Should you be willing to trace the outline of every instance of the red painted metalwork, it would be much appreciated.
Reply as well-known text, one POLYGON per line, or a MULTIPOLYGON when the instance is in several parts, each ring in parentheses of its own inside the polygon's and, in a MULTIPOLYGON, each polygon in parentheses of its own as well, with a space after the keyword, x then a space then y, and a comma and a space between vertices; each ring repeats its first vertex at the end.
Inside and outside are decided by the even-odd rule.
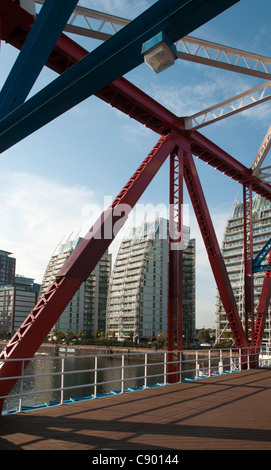
MULTIPOLYGON (((83 282, 87 279, 114 238, 123 225, 129 213, 175 146, 178 141, 178 136, 173 132, 162 136, 152 150, 115 199, 112 204, 100 217, 74 251, 57 275, 56 279, 29 315, 1 353, 0 360, 7 360, 1 364, 0 371, 1 377, 10 377, 1 384, 1 395, 7 395, 13 387, 17 379, 11 378, 22 374, 21 363, 15 360, 19 358, 32 358, 35 353, 53 327, 59 317, 83 282), (8 361, 11 357, 13 361, 8 361)), ((26 368, 27 361, 23 364, 26 368)), ((0 408, 3 404, 3 399, 0 408)))
MULTIPOLYGON (((271 270, 266 270, 261 293, 261 294, 257 311, 257 314, 255 322, 254 339, 251 346, 260 347, 262 342, 264 331, 268 310, 270 304, 271 294, 271 270)), ((270 251, 267 264, 270 269, 271 266, 271 251, 270 251)))
MULTIPOLYGON (((175 129, 182 136, 189 138, 191 144, 192 154, 240 183, 245 184, 251 183, 254 192, 271 201, 271 186, 252 175, 252 170, 241 163, 197 131, 185 131, 183 119, 176 116, 128 81, 121 77, 95 94, 99 98, 123 112, 160 135, 170 129, 175 129)), ((33 23, 33 17, 18 5, 10 0, 2 0, 0 4, 0 14, 3 18, 3 29, 1 33, 1 38, 16 48, 21 48, 33 23)), ((88 52, 83 48, 63 34, 62 34, 46 64, 50 68, 60 74, 85 56, 88 52)))
POLYGON ((182 212, 183 208, 183 154, 182 149, 178 148, 170 154, 170 187, 169 202, 170 206, 169 213, 169 266, 168 270, 169 276, 168 301, 168 350, 170 351, 169 358, 170 364, 168 370, 170 374, 168 377, 168 382, 177 382, 180 378, 180 351, 182 350, 183 322, 183 281, 182 277, 183 271, 183 216, 182 212))
POLYGON ((246 336, 249 345, 254 339, 254 290, 252 266, 253 256, 253 229, 252 206, 252 189, 251 184, 243 186, 243 218, 244 240, 244 284, 245 328, 246 336))
POLYGON ((205 245, 213 273, 217 286, 232 332, 236 346, 240 348, 248 346, 247 340, 242 325, 239 315, 236 303, 223 258, 219 246, 208 208, 200 182, 194 161, 192 155, 189 141, 188 140, 183 148, 185 153, 184 162, 184 176, 186 184, 194 210, 205 245))
MULTIPOLYGON (((2 353, 1 359, 12 358, 16 361, 3 363, 0 371, 1 377, 7 377, 3 393, 8 393, 16 380, 9 378, 15 375, 20 376, 22 372, 15 358, 32 357, 78 288, 94 268, 111 241, 103 236, 107 232, 111 222, 113 227, 124 223, 128 207, 134 205, 169 154, 174 150, 175 160, 177 155, 175 146, 177 146, 179 167, 179 191, 182 186, 182 164, 186 183, 207 251, 210 263, 235 341, 237 347, 243 348, 248 346, 248 340, 243 329, 223 259, 220 250, 192 155, 197 157, 271 202, 271 186, 252 175, 252 171, 217 146, 197 131, 185 131, 183 119, 176 116, 122 77, 95 94, 101 99, 143 124, 162 136, 158 143, 120 193, 112 205, 99 219, 65 264, 59 273, 56 280, 25 321, 2 353), (163 134, 171 129, 170 135, 163 134)), ((16 3, 9 0, 2 0, 0 6, 0 15, 3 19, 0 34, 3 39, 20 50, 33 23, 33 18, 16 3)), ((63 34, 60 38, 46 65, 57 72, 61 73, 86 55, 87 51, 63 34)), ((270 299, 270 280, 268 272, 264 284, 255 327, 255 340, 257 344, 261 341, 266 314, 267 303, 270 299)), ((177 263, 177 257, 171 261, 170 277, 174 272, 176 288, 170 298, 177 296, 179 300, 179 313, 181 300, 181 255, 177 263), (175 266, 179 266, 179 275, 175 269, 175 266)), ((181 344, 181 315, 178 316, 176 335, 178 349, 181 344)), ((173 325, 170 331, 170 344, 173 349, 173 325)), ((171 326, 174 319, 172 314, 170 320, 171 326)))

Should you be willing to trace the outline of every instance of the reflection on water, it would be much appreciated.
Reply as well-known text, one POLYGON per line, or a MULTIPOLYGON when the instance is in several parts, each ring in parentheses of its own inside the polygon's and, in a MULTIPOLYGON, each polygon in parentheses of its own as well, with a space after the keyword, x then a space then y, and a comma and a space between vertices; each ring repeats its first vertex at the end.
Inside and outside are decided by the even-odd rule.
MULTIPOLYGON (((77 356, 61 355, 57 358, 45 357, 36 358, 26 368, 23 381, 23 393, 45 390, 44 392, 23 397, 22 402, 22 406, 33 406, 51 402, 59 402, 61 397, 61 377, 62 359, 65 358, 64 365, 64 388, 63 399, 66 400, 77 397, 88 397, 94 395, 95 367, 95 356, 92 355, 80 357, 80 352, 77 356)), ((98 356, 97 370, 97 387, 96 391, 97 395, 108 393, 121 390, 122 358, 120 355, 109 355, 103 356, 98 356)), ((145 365, 144 364, 144 354, 133 357, 130 355, 126 355, 124 361, 125 370, 124 375, 125 380, 124 385, 124 390, 131 388, 139 388, 144 386, 145 365)), ((150 386, 159 383, 164 383, 165 379, 164 374, 164 357, 161 353, 155 360, 151 360, 148 356, 147 379, 147 385, 150 386)), ((182 379, 195 376, 195 361, 189 358, 182 365, 182 379)), ((18 407, 18 397, 5 399, 4 410, 11 410, 18 407)), ((21 388, 21 380, 18 380, 11 394, 19 393, 21 388)), ((207 364, 207 358, 202 357, 200 366, 203 372, 207 364)))
MULTIPOLYGON (((61 375, 56 375, 61 372, 62 365, 61 356, 58 358, 46 358, 43 356, 39 361, 36 357, 26 368, 23 381, 23 392, 25 393, 42 390, 46 390, 44 392, 23 397, 22 402, 22 406, 33 406, 60 400, 61 375)), ((76 397, 84 397, 94 395, 95 365, 95 360, 94 356, 83 357, 77 356, 65 356, 64 375, 64 389, 63 399, 66 400, 76 397)), ((122 359, 121 356, 112 355, 98 357, 97 370, 97 387, 96 391, 97 395, 121 390, 122 359)), ((144 386, 144 356, 135 358, 125 356, 125 377, 124 389, 140 387, 144 386)), ((147 372, 149 377, 147 384, 152 385, 164 382, 163 373, 163 355, 152 364, 150 360, 149 361, 147 372)), ((4 401, 4 410, 10 410, 18 407, 18 397, 10 397, 4 401)), ((12 391, 12 395, 19 393, 21 388, 21 380, 18 380, 12 391)))

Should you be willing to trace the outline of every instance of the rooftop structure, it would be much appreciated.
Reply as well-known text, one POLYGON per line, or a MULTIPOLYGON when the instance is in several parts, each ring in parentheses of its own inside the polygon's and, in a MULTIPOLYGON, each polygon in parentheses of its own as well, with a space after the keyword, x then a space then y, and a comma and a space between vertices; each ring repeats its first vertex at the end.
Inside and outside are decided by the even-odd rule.
POLYGON ((14 283, 15 279, 15 277, 16 259, 10 256, 12 253, 2 250, 0 250, 0 285, 10 284, 14 283))

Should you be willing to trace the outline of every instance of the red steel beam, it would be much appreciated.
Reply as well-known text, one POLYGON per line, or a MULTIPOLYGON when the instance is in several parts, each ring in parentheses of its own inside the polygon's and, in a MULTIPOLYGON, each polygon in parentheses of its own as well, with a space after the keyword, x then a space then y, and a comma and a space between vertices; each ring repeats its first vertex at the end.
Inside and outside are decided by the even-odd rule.
MULTIPOLYGON (((25 320, 0 355, 0 378, 6 378, 0 382, 1 396, 9 394, 17 380, 15 377, 22 376, 22 363, 15 360, 19 358, 32 358, 80 286, 88 277, 123 225, 129 213, 152 180, 166 159, 178 142, 178 137, 174 131, 162 136, 110 206, 100 217, 73 252, 57 275, 56 279, 25 320)), ((3 403, 0 399, 0 411, 3 403)), ((23 367, 27 366, 26 360, 23 367)))
POLYGON ((210 264, 225 311, 231 328, 236 347, 241 348, 245 348, 249 345, 240 319, 236 303, 224 261, 219 246, 208 208, 200 182, 194 161, 192 155, 189 140, 183 147, 185 153, 184 162, 184 177, 188 191, 200 229, 207 252, 210 264))
MULTIPOLYGON (((265 273, 261 294, 258 307, 257 312, 255 323, 254 337, 254 341, 251 346, 260 347, 262 342, 268 310, 270 304, 271 294, 271 271, 267 270, 265 273)), ((271 266, 271 251, 270 251, 267 264, 270 269, 271 266)))
POLYGON ((254 337, 254 288, 252 267, 253 255, 253 226, 252 203, 252 189, 250 184, 243 186, 243 219, 244 241, 244 291, 245 297, 244 301, 245 311, 245 330, 249 345, 254 337))
MULTIPOLYGON (((148 127, 160 135, 170 129, 175 129, 182 136, 190 138, 192 153, 199 158, 238 182, 244 184, 250 183, 254 192, 271 201, 271 186, 252 175, 252 170, 241 163, 220 148, 197 131, 185 131, 183 119, 178 117, 151 98, 146 94, 123 78, 119 78, 96 94, 96 96, 148 127)), ((0 0, 0 15, 2 22, 1 38, 16 48, 21 48, 33 23, 33 17, 18 5, 10 0, 0 0)), ((58 73, 61 73, 89 53, 86 50, 63 34, 62 34, 46 65, 58 73)))
POLYGON ((180 356, 182 348, 183 324, 183 218, 182 214, 183 206, 183 149, 177 148, 170 154, 170 165, 169 218, 169 255, 168 278, 168 345, 169 357, 168 373, 168 382, 172 383, 180 380, 180 356))

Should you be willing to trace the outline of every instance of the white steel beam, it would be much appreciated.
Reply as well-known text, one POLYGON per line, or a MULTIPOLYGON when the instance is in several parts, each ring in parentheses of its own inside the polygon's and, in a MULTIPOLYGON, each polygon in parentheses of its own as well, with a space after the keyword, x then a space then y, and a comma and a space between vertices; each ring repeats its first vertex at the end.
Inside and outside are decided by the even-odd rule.
MULTIPOLYGON (((184 60, 232 71, 268 80, 271 80, 271 58, 229 47, 189 36, 188 35, 176 42, 178 53, 178 58, 184 60)), ((106 40, 114 34, 118 30, 128 24, 131 20, 78 6, 77 6, 64 30, 79 35, 102 40, 106 40)), ((20 0, 31 2, 42 5, 45 0, 20 0)))
POLYGON ((178 58, 202 64, 248 75, 269 80, 271 79, 271 58, 229 47, 189 36, 184 37, 176 43, 178 54, 178 58))
POLYGON ((184 119, 186 129, 198 129, 240 112, 248 109, 254 106, 267 101, 271 99, 271 80, 261 85, 233 97, 215 105, 184 119))
MULTIPOLYGON (((229 99, 189 117, 185 118, 185 124, 187 129, 197 129, 249 108, 270 99, 271 92, 270 88, 271 78, 271 58, 204 40, 195 38, 190 36, 186 36, 176 42, 178 59, 185 60, 231 71, 270 80, 262 85, 229 99)), ((76 34, 105 41, 119 30, 130 22, 130 20, 79 6, 75 8, 64 30, 76 34)), ((34 2, 38 5, 42 5, 45 0, 21 0, 21 2, 34 2)))
POLYGON ((251 168, 253 170, 253 174, 261 179, 265 180, 269 178, 270 178, 271 174, 270 173, 270 166, 265 167, 261 167, 271 147, 271 125, 270 125, 261 145, 252 165, 251 168))
MULTIPOLYGON (((104 13, 86 8, 85 7, 77 6, 64 29, 65 31, 80 35, 102 40, 106 40, 109 38, 119 30, 131 21, 117 16, 104 13)), ((45 0, 35 0, 35 3, 41 5, 43 4, 45 0)))

